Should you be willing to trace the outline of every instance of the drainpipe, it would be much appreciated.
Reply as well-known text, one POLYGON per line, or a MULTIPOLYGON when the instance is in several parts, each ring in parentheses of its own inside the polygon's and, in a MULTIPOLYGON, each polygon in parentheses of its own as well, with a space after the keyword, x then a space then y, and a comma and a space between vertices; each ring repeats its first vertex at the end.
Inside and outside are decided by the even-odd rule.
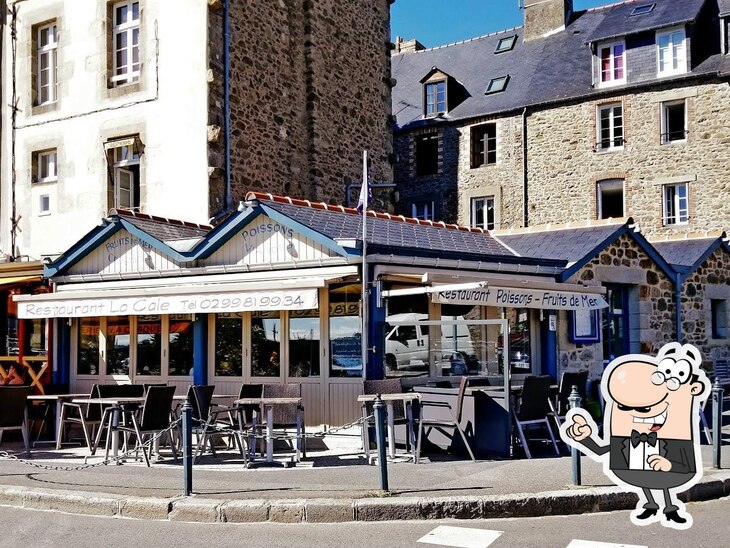
POLYGON ((523 164, 523 227, 528 228, 528 169, 527 149, 528 151, 527 142, 527 108, 525 107, 522 114, 522 142, 523 164))
POLYGON ((226 180, 225 195, 224 199, 225 211, 230 210, 231 198, 231 168, 230 117, 230 19, 229 8, 230 0, 224 0, 224 106, 225 128, 225 160, 226 180))
POLYGON ((681 343, 682 336, 681 315, 681 291, 682 281, 680 273, 675 273, 675 312, 676 334, 676 341, 681 343))

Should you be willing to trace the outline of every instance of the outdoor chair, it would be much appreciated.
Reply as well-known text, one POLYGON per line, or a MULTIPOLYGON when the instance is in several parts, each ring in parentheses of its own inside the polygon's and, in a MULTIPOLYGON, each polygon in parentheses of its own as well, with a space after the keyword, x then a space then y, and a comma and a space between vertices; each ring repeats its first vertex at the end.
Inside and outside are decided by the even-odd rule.
POLYGON ((31 391, 31 386, 0 386, 0 444, 2 441, 2 436, 5 430, 21 430, 25 448, 26 455, 30 457, 29 431, 27 421, 27 399, 31 391))
MULTIPOLYGON (((123 384, 100 384, 98 387, 98 398, 131 398, 144 397, 146 393, 145 385, 123 384)), ((99 444, 102 434, 108 423, 108 413, 113 412, 113 407, 109 405, 99 404, 91 404, 100 410, 100 424, 90 453, 94 455, 99 444)), ((139 410, 139 405, 130 405, 125 406, 128 411, 139 410)), ((122 421, 126 420, 126 415, 123 415, 122 421)), ((126 437, 125 439, 125 451, 126 449, 126 437)))
POLYGON ((528 458, 532 458, 527 442, 526 435, 532 428, 544 425, 548 433, 556 454, 560 454, 548 417, 551 413, 550 407, 550 387, 553 381, 552 377, 546 376, 527 376, 524 381, 518 409, 513 406, 513 415, 517 428, 517 433, 521 444, 528 458))
POLYGON ((579 371, 575 372, 563 372, 557 397, 557 406, 554 402, 552 398, 548 398, 551 411, 558 427, 560 427, 561 423, 565 420, 565 416, 570 408, 568 399, 572 391, 572 387, 576 386, 581 399, 580 403, 582 407, 586 407, 588 371, 579 371))
MULTIPOLYGON (((718 358, 714 360, 713 368, 713 372, 707 376, 713 386, 716 379, 725 389, 723 399, 721 403, 721 412, 724 411, 726 402, 730 401, 730 359, 726 358, 718 358)), ((712 396, 710 395, 703 404, 700 410, 700 414, 701 424, 707 440, 710 445, 713 443, 713 433, 711 428, 707 421, 705 410, 706 406, 710 404, 710 420, 712 420, 712 396)))
MULTIPOLYGON (((273 428, 282 430, 286 433, 287 429, 291 428, 295 428, 297 459, 299 461, 299 452, 306 459, 305 427, 304 418, 304 407, 300 404, 288 404, 286 405, 276 405, 273 410, 273 428)), ((263 384, 263 398, 301 398, 301 384, 295 383, 287 384, 263 384)), ((261 416, 260 423, 265 422, 265 418, 261 416)))
MULTIPOLYGON (((82 404, 70 402, 63 402, 60 413, 59 430, 57 434, 56 448, 58 451, 61 447, 65 427, 69 424, 80 424, 89 451, 94 454, 96 444, 92 443, 96 429, 99 427, 99 433, 101 432, 102 416, 102 406, 98 404, 82 404)), ((94 384, 91 389, 89 396, 91 398, 96 398, 100 397, 100 385, 94 384)))
MULTIPOLYGON (((200 458, 207 442, 209 443, 212 455, 217 457, 212 436, 223 428, 233 437, 245 464, 247 458, 244 440, 245 436, 251 433, 247 430, 244 406, 223 406, 212 403, 213 386, 204 386, 190 386, 188 397, 193 403, 193 421, 197 423, 198 443, 196 451, 196 459, 200 458)), ((261 389, 253 396, 249 396, 247 391, 242 388, 240 397, 261 397, 261 389)), ((194 424, 194 434, 197 426, 194 424)))
POLYGON ((467 376, 462 376, 459 386, 455 405, 455 409, 449 402, 428 400, 422 399, 420 402, 420 415, 418 423, 418 435, 415 456, 415 463, 419 462, 423 436, 426 435, 433 429, 443 432, 443 428, 453 428, 453 432, 451 436, 452 442, 455 440, 456 432, 458 432, 467 450, 471 460, 475 462, 475 458, 464 431, 461 425, 462 419, 463 404, 469 380, 467 376), (445 415, 443 411, 437 415, 429 416, 436 409, 447 410, 450 417, 445 415))
MULTIPOLYGON (((171 411, 176 386, 150 386, 147 391, 144 402, 139 411, 139 420, 135 409, 122 409, 122 415, 130 421, 119 426, 118 430, 126 434, 136 434, 136 449, 142 448, 142 453, 147 466, 150 467, 150 460, 155 443, 150 443, 148 454, 143 446, 146 437, 151 438, 155 435, 167 430, 168 437, 174 460, 177 461, 177 455, 171 429, 171 411)), ((108 454, 112 432, 107 430, 106 449, 108 459, 108 454)))
MULTIPOLYGON (((61 404, 56 401, 38 401, 28 402, 28 414, 29 426, 31 434, 36 424, 38 429, 35 442, 33 442, 33 447, 39 442, 45 428, 47 427, 49 431, 56 428, 55 419, 55 414, 56 406, 61 404)), ((46 395, 52 395, 67 394, 69 389, 67 384, 45 384, 44 391, 46 395)))
MULTIPOLYGON (((403 393, 403 389, 401 379, 395 378, 396 379, 368 380, 363 381, 363 395, 403 393)), ((373 419, 366 419, 374 414, 373 402, 363 402, 362 409, 362 416, 363 420, 362 429, 362 441, 366 459, 370 460, 370 445, 369 428, 375 424, 373 419)), ((398 425, 409 424, 412 433, 413 425, 408 420, 405 406, 405 402, 393 402, 394 425, 398 425)), ((408 440, 412 447, 415 443, 414 438, 408 440)))

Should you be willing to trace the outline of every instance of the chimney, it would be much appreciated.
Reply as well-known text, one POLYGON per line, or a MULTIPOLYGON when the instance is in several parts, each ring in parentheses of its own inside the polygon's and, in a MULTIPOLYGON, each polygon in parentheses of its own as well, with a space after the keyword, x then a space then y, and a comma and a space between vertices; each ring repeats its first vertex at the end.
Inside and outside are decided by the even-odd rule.
POLYGON ((554 33, 564 29, 568 22, 573 10, 573 0, 523 0, 524 20, 524 40, 527 41, 543 37, 554 33))
POLYGON ((425 46, 415 39, 404 41, 402 37, 398 36, 393 46, 392 53, 393 55, 402 53, 406 53, 424 50, 425 46))

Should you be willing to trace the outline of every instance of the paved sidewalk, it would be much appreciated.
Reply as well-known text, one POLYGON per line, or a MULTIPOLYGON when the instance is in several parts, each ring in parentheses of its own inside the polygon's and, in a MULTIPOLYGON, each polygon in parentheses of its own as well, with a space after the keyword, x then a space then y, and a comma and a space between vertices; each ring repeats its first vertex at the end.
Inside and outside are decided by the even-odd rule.
MULTIPOLYGON (((515 517, 579 513, 633 508, 636 496, 611 485, 596 462, 583 457, 583 487, 571 486, 571 461, 569 457, 546 457, 530 460, 472 461, 434 456, 418 465, 408 462, 388 463, 390 493, 386 497, 379 492, 379 467, 367 465, 360 452, 310 451, 310 458, 294 468, 264 468, 246 469, 231 452, 220 459, 206 458, 194 468, 193 497, 182 497, 182 467, 170 459, 156 464, 151 468, 132 462, 119 466, 104 466, 76 471, 46 470, 15 461, 0 458, 0 504, 65 511, 73 513, 190 521, 295 521, 326 522, 359 520, 368 521, 398 519, 515 517)), ((711 470, 711 447, 703 446, 705 477, 688 495, 691 501, 722 497, 730 493, 730 448, 724 448, 723 470, 711 470)), ((32 461, 40 465, 79 465, 81 450, 66 450, 61 453, 35 449, 32 461)))

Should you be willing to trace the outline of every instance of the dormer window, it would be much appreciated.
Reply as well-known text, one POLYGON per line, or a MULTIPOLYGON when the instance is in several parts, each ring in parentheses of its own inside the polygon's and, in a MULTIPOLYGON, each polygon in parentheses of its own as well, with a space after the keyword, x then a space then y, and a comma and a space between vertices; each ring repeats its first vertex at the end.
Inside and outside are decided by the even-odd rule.
POLYGON ((445 79, 440 81, 426 83, 424 87, 425 101, 425 116, 434 116, 440 113, 445 113, 447 110, 447 88, 445 79))
POLYGON ((625 50, 625 44, 623 42, 600 45, 598 51, 598 56, 600 64, 600 86, 606 86, 618 85, 626 83, 625 50))
POLYGON ((645 14, 649 13, 654 10, 655 5, 653 2, 652 4, 648 4, 635 7, 631 12, 629 16, 636 16, 645 14))
POLYGON ((512 50, 516 42, 517 37, 518 36, 514 35, 500 39, 495 50, 495 54, 497 53, 501 53, 512 50))
POLYGON ((657 32, 656 37, 657 50, 658 76, 661 77, 681 74, 687 72, 686 53, 686 37, 684 28, 676 28, 671 30, 662 32, 657 32))
POLYGON ((486 95, 492 94, 504 91, 506 89, 509 79, 509 75, 501 76, 502 77, 493 78, 489 83, 485 92, 486 95))

